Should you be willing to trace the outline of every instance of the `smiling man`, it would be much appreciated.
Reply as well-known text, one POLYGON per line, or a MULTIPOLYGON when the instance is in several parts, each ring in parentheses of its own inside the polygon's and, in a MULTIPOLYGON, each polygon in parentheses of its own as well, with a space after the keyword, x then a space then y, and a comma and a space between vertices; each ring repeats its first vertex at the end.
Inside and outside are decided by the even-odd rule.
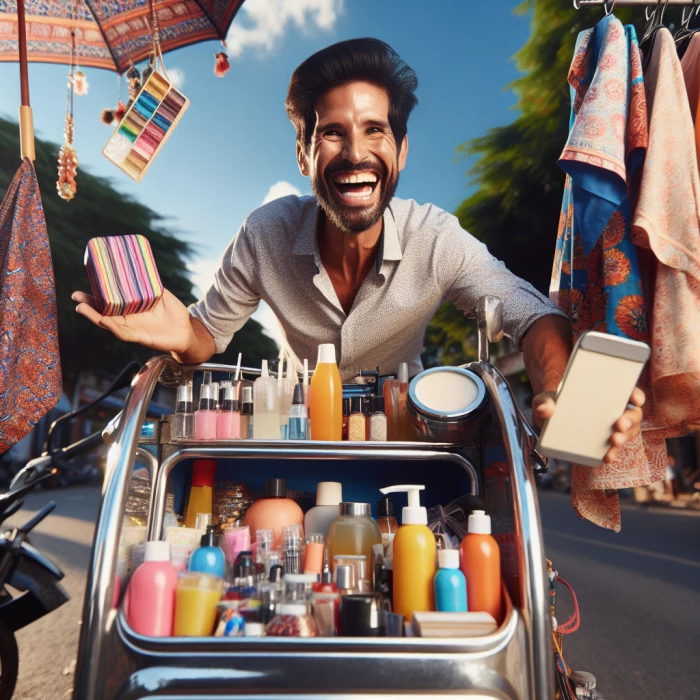
MULTIPOLYGON (((469 315, 483 295, 493 295, 503 300, 505 333, 521 348, 536 395, 533 405, 536 419, 546 419, 554 413, 554 396, 570 352, 571 329, 565 316, 529 284, 513 275, 448 213, 436 207, 393 197, 408 154, 407 121, 416 101, 417 76, 386 43, 373 39, 356 39, 335 44, 311 56, 296 69, 290 82, 285 108, 296 130, 296 153, 301 174, 310 178, 314 196, 280 198, 252 212, 227 248, 213 285, 201 301, 187 309, 168 291, 152 311, 123 317, 102 317, 94 308, 91 297, 76 291, 77 311, 122 339, 173 353, 184 364, 202 363, 223 350, 264 299, 274 311, 297 358, 314 361, 319 343, 333 343, 337 350, 341 375, 347 381, 364 369, 379 367, 382 373, 396 372, 400 362, 408 361, 411 375, 422 370, 420 357, 425 329, 437 308, 447 300, 469 315)), ((618 447, 639 433, 642 410, 634 407, 619 419, 606 460, 614 459, 618 447)), ((638 407, 644 402, 639 390, 632 399, 638 407)))

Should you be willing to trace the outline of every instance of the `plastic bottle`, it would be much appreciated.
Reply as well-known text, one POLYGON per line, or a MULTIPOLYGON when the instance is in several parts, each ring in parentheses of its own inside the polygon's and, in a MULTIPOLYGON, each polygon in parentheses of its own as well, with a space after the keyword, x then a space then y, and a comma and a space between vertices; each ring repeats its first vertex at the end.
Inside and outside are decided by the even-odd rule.
POLYGON ((239 397, 240 419, 240 437, 244 439, 253 437, 254 414, 253 391, 253 386, 246 380, 241 380, 239 384, 240 398, 239 397))
POLYGON ((398 420, 399 439, 409 441, 414 439, 414 433, 407 409, 408 383, 408 364, 404 362, 399 365, 398 379, 399 383, 398 420))
POLYGON ((215 534, 216 525, 208 525, 206 534, 201 537, 201 546, 192 553, 188 567, 188 571, 199 572, 214 575, 223 578, 225 567, 225 562, 224 553, 218 545, 219 539, 215 534))
POLYGON ((371 517, 371 505, 366 503, 341 502, 338 507, 338 516, 330 526, 326 543, 329 561, 335 574, 336 565, 334 559, 338 555, 364 555, 367 563, 371 566, 373 559, 372 545, 381 543, 381 533, 377 524, 371 517))
POLYGON ((185 520, 185 526, 189 528, 194 528, 196 523, 196 517, 198 513, 212 513, 212 499, 213 485, 216 468, 216 461, 208 459, 195 459, 193 462, 193 475, 192 482, 185 520))
POLYGON ((338 505, 342 500, 342 484, 338 482, 319 482, 317 486, 316 505, 307 512, 304 519, 305 532, 310 533, 322 533, 326 539, 332 522, 338 517, 338 505))
POLYGON ((396 533, 399 527, 398 523, 395 517, 395 512, 393 499, 389 497, 385 497, 378 502, 377 507, 377 520, 382 536, 382 541, 384 552, 384 561, 387 569, 393 570, 393 544, 396 533))
POLYGON ((254 439, 281 439, 278 393, 278 386, 274 378, 269 375, 268 360, 262 360, 262 375, 256 379, 254 385, 254 439))
POLYGON ((427 509, 420 506, 419 492, 426 487, 420 485, 401 485, 380 489, 383 494, 402 492, 408 493, 408 506, 402 509, 402 524, 399 528, 394 539, 393 552, 393 611, 404 616, 405 621, 411 621, 414 611, 434 611, 434 580, 436 569, 436 545, 434 535, 427 525, 427 509))
POLYGON ((336 353, 334 344, 320 344, 317 364, 312 377, 310 388, 310 416, 312 423, 312 439, 317 440, 342 441, 342 384, 340 375, 336 362, 336 353))
POLYGON ((460 552, 456 549, 445 549, 438 552, 439 568, 434 578, 435 601, 435 610, 441 612, 467 612, 467 589, 465 575, 459 570, 460 552))
POLYGON ((178 386, 175 412, 171 419, 171 437, 177 439, 190 439, 195 437, 195 424, 193 408, 193 385, 191 379, 178 386))
POLYGON ((195 413, 195 437, 198 439, 216 439, 217 421, 218 384, 211 381, 212 373, 205 370, 204 375, 203 382, 200 388, 200 399, 198 409, 195 413))
POLYGON ((305 404, 302 385, 297 383, 294 388, 293 400, 289 413, 288 436, 289 440, 308 440, 308 424, 307 409, 305 404))
POLYGON ((220 389, 220 394, 219 411, 217 415, 217 439, 236 439, 240 438, 240 414, 237 396, 237 388, 231 381, 221 382, 220 389))
POLYGON ((381 396, 374 396, 372 399, 372 412, 369 419, 370 441, 387 441, 388 435, 388 430, 387 417, 384 412, 384 398, 381 396))
POLYGON ((148 541, 146 545, 144 562, 135 571, 130 581, 127 610, 127 618, 133 630, 141 635, 160 637, 173 636, 173 630, 176 590, 178 583, 178 574, 170 562, 170 545, 163 541, 148 541))
POLYGON ((487 612, 499 623, 502 618, 502 590, 499 546, 491 534, 491 518, 482 510, 474 510, 468 518, 468 533, 463 539, 460 546, 461 558, 461 569, 466 578, 468 607, 469 612, 487 612))
POLYGON ((254 502, 247 511, 243 523, 251 528, 251 537, 255 537, 257 529, 261 528, 265 529, 269 528, 273 530, 272 549, 280 549, 283 544, 283 526, 288 525, 303 525, 304 517, 303 511, 295 501, 286 497, 287 489, 285 479, 265 479, 265 497, 254 502))
POLYGON ((362 408, 362 397, 357 396, 351 398, 351 412, 348 419, 348 441, 365 441, 366 437, 366 430, 367 420, 362 408))
POLYGON ((312 574, 320 576, 323 570, 324 552, 324 535, 320 533, 307 533, 306 538, 306 545, 304 550, 303 569, 303 574, 312 574))

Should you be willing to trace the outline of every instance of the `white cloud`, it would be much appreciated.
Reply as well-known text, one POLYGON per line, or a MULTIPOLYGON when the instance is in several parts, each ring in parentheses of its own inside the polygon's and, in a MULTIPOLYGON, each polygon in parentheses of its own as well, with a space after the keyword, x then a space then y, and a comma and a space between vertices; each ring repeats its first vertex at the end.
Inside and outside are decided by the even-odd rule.
POLYGON ((297 187, 286 181, 279 181, 271 186, 264 198, 262 204, 266 204, 271 201, 285 196, 292 195, 300 196, 301 192, 297 187))
POLYGON ((183 88, 186 80, 186 75, 184 70, 180 68, 169 68, 167 72, 168 73, 168 77, 175 88, 179 90, 183 88))
POLYGON ((248 0, 243 5, 238 16, 229 29, 226 42, 228 54, 234 57, 240 56, 247 48, 259 49, 264 52, 270 52, 283 37, 289 25, 293 23, 300 31, 305 32, 314 27, 324 31, 331 30, 343 8, 343 0, 248 0))

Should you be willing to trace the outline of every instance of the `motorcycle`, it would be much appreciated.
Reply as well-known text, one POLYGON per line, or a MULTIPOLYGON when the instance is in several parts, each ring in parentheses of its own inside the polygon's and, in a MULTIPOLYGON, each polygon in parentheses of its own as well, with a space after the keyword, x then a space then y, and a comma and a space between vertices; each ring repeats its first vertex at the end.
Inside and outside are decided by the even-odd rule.
MULTIPOLYGON (((16 632, 56 609, 69 600, 69 596, 60 583, 64 576, 59 567, 28 543, 28 534, 56 508, 55 502, 51 501, 22 526, 6 528, 0 535, 0 700, 9 700, 13 695, 18 676, 19 660, 16 632), (8 586, 19 593, 14 595, 8 586)), ((78 410, 61 416, 50 427, 41 456, 29 461, 13 478, 7 492, 0 495, 0 526, 21 509, 25 497, 39 484, 56 476, 72 458, 105 445, 101 430, 65 447, 54 445, 57 428, 81 414, 121 389, 129 386, 141 366, 133 361, 120 373, 106 392, 78 410)))

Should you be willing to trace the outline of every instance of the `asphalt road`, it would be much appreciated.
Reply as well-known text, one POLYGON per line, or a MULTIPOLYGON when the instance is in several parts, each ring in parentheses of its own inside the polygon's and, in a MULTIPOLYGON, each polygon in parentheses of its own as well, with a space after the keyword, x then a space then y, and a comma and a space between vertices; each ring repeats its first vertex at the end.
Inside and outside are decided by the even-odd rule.
MULTIPOLYGON (((700 696, 700 517, 658 510, 642 510, 635 506, 623 507, 623 532, 615 536, 575 517, 567 496, 545 492, 540 499, 548 557, 577 593, 581 611, 581 628, 565 642, 564 655, 571 668, 593 671, 607 700, 698 700, 700 696)), ((18 633, 20 652, 20 678, 15 697, 24 700, 51 700, 70 697, 73 662, 75 658, 87 566, 99 496, 98 488, 74 488, 31 494, 25 510, 12 519, 17 523, 51 499, 58 502, 55 514, 49 517, 31 538, 34 545, 51 557, 66 573, 64 584, 71 595, 72 601, 18 633)), ((570 612, 565 591, 560 591, 558 617, 563 621, 570 612)))

